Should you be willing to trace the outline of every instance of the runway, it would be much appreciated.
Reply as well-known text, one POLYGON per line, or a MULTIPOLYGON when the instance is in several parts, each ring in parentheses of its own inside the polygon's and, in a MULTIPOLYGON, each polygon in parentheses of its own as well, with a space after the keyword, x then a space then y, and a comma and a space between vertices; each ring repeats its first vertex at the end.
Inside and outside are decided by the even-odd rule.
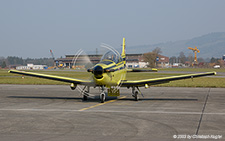
MULTIPOLYGON (((131 89, 121 89, 121 96, 116 99, 109 99, 104 103, 99 103, 98 96, 90 98, 84 102, 78 90, 72 91, 69 86, 59 85, 0 85, 0 134, 1 140, 11 140, 22 141, 26 140, 41 141, 48 140, 52 141, 63 140, 116 140, 120 141, 141 140, 160 140, 191 139, 205 137, 211 140, 215 138, 220 139, 225 139, 225 88, 184 88, 162 87, 152 87, 148 89, 140 88, 145 97, 140 96, 140 101, 135 101, 131 94, 131 89)), ((90 93, 98 94, 100 90, 92 88, 90 93)))

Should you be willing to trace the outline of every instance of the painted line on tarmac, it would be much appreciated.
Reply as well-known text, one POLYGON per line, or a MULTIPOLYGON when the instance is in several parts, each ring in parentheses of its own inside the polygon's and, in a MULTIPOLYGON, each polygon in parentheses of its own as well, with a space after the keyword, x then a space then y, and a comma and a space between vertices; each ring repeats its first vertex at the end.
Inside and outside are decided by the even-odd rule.
MULTIPOLYGON (((31 112, 79 112, 96 113, 135 113, 152 114, 172 114, 177 115, 175 114, 180 115, 200 115, 203 113, 201 112, 172 112, 156 111, 124 111, 108 110, 89 110, 85 111, 77 110, 67 109, 69 110, 65 109, 0 109, 0 111, 21 111, 28 112, 26 111, 31 112)), ((204 115, 225 115, 225 113, 204 113, 204 115)))
POLYGON ((112 100, 102 103, 92 106, 85 108, 79 110, 79 111, 83 111, 94 108, 98 106, 99 106, 109 103, 117 101, 117 100, 126 98, 126 96, 124 96, 117 99, 113 100, 112 100))

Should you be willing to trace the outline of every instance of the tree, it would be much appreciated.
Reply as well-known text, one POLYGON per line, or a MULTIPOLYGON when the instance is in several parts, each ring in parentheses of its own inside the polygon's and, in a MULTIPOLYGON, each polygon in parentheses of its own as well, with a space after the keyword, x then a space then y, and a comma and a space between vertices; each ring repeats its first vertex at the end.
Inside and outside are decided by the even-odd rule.
POLYGON ((156 53, 150 52, 148 53, 146 53, 143 55, 145 63, 146 62, 148 62, 148 66, 152 68, 154 68, 156 65, 156 56, 157 58, 156 53))
POLYGON ((192 54, 190 53, 188 57, 188 60, 191 64, 194 60, 194 58, 192 54))
POLYGON ((224 60, 220 59, 222 60, 218 60, 220 67, 222 67, 222 69, 225 65, 225 64, 224 60))
POLYGON ((171 56, 169 60, 170 64, 172 64, 176 63, 177 58, 174 56, 172 56, 172 58, 171 56))
POLYGON ((7 59, 6 59, 9 65, 23 65, 23 59, 18 57, 12 56, 8 56, 7 59))
POLYGON ((5 68, 6 66, 6 62, 4 60, 1 65, 2 68, 5 68))
POLYGON ((184 52, 180 52, 179 58, 180 62, 180 63, 185 64, 186 59, 186 55, 185 57, 184 52))
POLYGON ((152 52, 156 54, 157 55, 161 54, 162 53, 161 48, 157 47, 152 51, 152 52))
POLYGON ((154 68, 152 67, 156 67, 157 63, 156 64, 156 59, 161 52, 162 54, 161 48, 157 47, 151 52, 147 53, 146 53, 143 55, 145 62, 148 62, 148 66, 154 68))
POLYGON ((205 62, 205 60, 201 57, 197 59, 199 63, 200 62, 205 62))
POLYGON ((216 58, 212 57, 210 61, 212 63, 220 64, 219 63, 220 58, 216 58))

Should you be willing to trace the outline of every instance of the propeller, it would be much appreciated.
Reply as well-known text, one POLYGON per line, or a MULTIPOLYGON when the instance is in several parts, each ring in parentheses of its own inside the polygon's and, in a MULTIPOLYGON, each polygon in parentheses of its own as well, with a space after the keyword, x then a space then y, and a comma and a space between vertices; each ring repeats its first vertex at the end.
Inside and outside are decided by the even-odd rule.
MULTIPOLYGON (((91 61, 89 57, 85 52, 84 50, 80 49, 75 53, 75 54, 72 60, 72 65, 73 63, 72 67, 74 70, 75 71, 81 71, 86 72, 95 65, 91 62, 91 61)), ((83 86, 79 85, 76 87, 78 91, 82 94, 84 94, 90 96, 94 96, 94 94, 91 94, 88 87, 87 86, 83 86)), ((92 76, 91 76, 87 79, 91 80, 92 78, 92 76)))
POLYGON ((90 60, 90 59, 86 53, 81 49, 77 51, 73 58, 72 63, 73 64, 72 68, 76 70, 87 70, 89 68, 93 67, 94 65, 90 60))

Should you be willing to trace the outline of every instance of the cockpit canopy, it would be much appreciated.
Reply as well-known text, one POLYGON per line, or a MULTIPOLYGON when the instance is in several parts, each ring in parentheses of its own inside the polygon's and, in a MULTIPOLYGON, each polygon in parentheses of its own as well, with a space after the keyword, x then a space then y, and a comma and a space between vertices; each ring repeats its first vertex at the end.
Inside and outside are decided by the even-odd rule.
POLYGON ((120 54, 117 53, 113 51, 109 51, 103 55, 101 59, 101 62, 105 61, 110 60, 116 63, 118 63, 122 61, 122 59, 120 55, 120 54))

